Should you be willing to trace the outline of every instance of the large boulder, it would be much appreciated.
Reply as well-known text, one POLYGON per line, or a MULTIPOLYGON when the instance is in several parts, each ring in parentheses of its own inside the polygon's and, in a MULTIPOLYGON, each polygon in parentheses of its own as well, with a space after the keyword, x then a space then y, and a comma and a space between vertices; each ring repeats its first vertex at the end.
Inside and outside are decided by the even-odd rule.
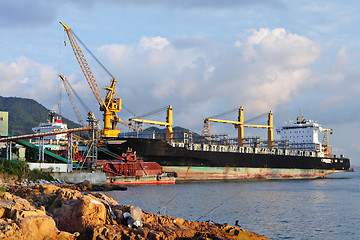
POLYGON ((17 222, 19 226, 23 233, 22 236, 25 239, 56 239, 59 231, 56 227, 55 221, 50 217, 45 215, 41 216, 32 215, 34 216, 30 216, 23 218, 19 218, 17 222))
POLYGON ((105 224, 107 219, 107 210, 104 204, 98 199, 94 197, 88 196, 84 196, 80 199, 66 202, 61 207, 54 210, 53 214, 56 219, 58 219, 59 228, 65 231, 70 232, 79 232, 81 235, 86 234, 87 231, 95 226, 105 224))
POLYGON ((76 239, 73 235, 69 233, 59 231, 53 218, 47 215, 44 207, 38 209, 30 204, 27 200, 18 197, 6 192, 0 202, 0 239, 25 239, 29 240, 46 239, 76 239))

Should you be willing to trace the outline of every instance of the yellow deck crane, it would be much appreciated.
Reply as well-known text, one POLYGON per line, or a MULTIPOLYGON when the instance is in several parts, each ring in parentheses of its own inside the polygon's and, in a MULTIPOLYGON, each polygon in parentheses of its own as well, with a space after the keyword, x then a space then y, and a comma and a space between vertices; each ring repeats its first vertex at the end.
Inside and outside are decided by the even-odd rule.
MULTIPOLYGON (((138 118, 130 118, 129 121, 140 123, 150 124, 162 126, 166 126, 166 141, 170 143, 171 142, 173 142, 173 127, 172 129, 173 121, 173 114, 172 105, 170 105, 165 109, 167 109, 167 113, 166 122, 162 122, 149 120, 146 120, 138 118)), ((145 114, 148 115, 149 115, 153 113, 156 113, 163 110, 165 108, 161 108, 161 109, 154 111, 149 114, 145 114)))
POLYGON ((212 118, 205 118, 204 121, 204 128, 203 133, 210 132, 209 130, 208 130, 210 126, 209 122, 217 122, 222 123, 233 124, 238 130, 238 146, 240 147, 244 147, 244 127, 260 128, 264 128, 268 129, 268 147, 269 149, 273 149, 273 115, 271 110, 268 114, 268 124, 266 125, 261 125, 245 124, 244 122, 244 118, 243 107, 241 106, 238 110, 238 121, 224 120, 212 118))
POLYGON ((112 75, 90 51, 86 47, 76 35, 71 31, 70 27, 66 26, 64 23, 60 22, 60 23, 64 28, 66 32, 73 50, 74 54, 89 85, 96 99, 100 106, 100 111, 104 112, 103 113, 104 119, 104 126, 100 133, 104 137, 117 137, 120 132, 117 128, 117 123, 122 123, 123 121, 118 118, 117 114, 121 109, 121 98, 116 98, 116 87, 115 89, 116 79, 112 75), (77 41, 77 39, 81 43, 112 78, 109 87, 104 88, 107 92, 105 99, 103 98, 102 94, 88 63, 77 41))
POLYGON ((324 131, 324 137, 323 135, 322 145, 323 149, 322 150, 324 153, 326 157, 332 157, 333 155, 332 151, 332 147, 333 146, 329 145, 329 133, 331 134, 333 133, 333 129, 323 128, 321 128, 321 131, 324 131))

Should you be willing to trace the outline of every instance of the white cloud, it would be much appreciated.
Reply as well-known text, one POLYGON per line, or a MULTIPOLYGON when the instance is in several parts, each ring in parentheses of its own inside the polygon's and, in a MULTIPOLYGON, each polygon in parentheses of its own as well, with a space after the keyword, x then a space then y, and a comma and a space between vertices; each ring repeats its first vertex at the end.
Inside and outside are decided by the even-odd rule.
POLYGON ((348 47, 344 46, 336 53, 339 64, 344 65, 350 63, 349 57, 346 51, 348 47))
MULTIPOLYGON (((110 45, 99 48, 108 54, 111 66, 121 78, 119 82, 119 95, 124 97, 124 102, 129 102, 137 109, 133 110, 138 113, 144 112, 169 104, 174 105, 174 117, 185 121, 186 116, 200 116, 205 117, 237 106, 244 105, 247 113, 261 113, 275 109, 278 105, 291 100, 300 89, 309 86, 312 74, 310 67, 320 54, 320 47, 309 39, 279 28, 273 30, 262 28, 258 30, 250 30, 247 35, 236 40, 235 44, 227 46, 219 43, 208 44, 211 40, 201 36, 202 44, 197 44, 200 36, 176 38, 176 46, 181 46, 175 49, 172 40, 161 37, 142 37, 137 47, 110 45), (208 108, 211 101, 212 108, 208 108)), ((203 119, 197 119, 199 127, 203 119)))
POLYGON ((169 41, 165 38, 158 36, 156 37, 152 37, 150 38, 146 37, 142 37, 140 40, 139 47, 140 49, 149 50, 156 49, 160 51, 162 51, 165 47, 169 46, 169 41))
POLYGON ((262 28, 259 30, 251 30, 250 35, 242 47, 250 59, 256 58, 258 62, 261 59, 268 62, 272 62, 278 65, 286 67, 295 67, 293 68, 305 67, 312 63, 320 54, 320 47, 318 46, 308 38, 295 34, 289 33, 283 28, 277 28, 272 30, 262 28))
POLYGON ((134 53, 134 51, 132 47, 129 47, 125 45, 113 44, 109 45, 106 45, 102 46, 97 50, 101 53, 99 54, 103 54, 105 58, 109 59, 114 62, 117 62, 119 65, 125 63, 129 58, 133 57, 134 53))
MULTIPOLYGON (((243 104, 248 115, 274 110, 278 105, 288 101, 301 89, 307 86, 311 73, 310 66, 318 56, 320 52, 320 48, 310 40, 302 36, 290 33, 283 29, 263 29, 251 30, 243 37, 235 41, 242 44, 226 45, 214 42, 206 37, 182 37, 183 42, 176 38, 178 48, 174 46, 172 40, 160 36, 154 37, 142 37, 136 46, 112 44, 99 47, 98 51, 102 55, 103 63, 118 80, 117 86, 118 96, 123 98, 123 103, 134 112, 139 114, 170 104, 174 106, 174 120, 176 124, 183 125, 188 122, 193 126, 201 127, 203 118, 243 104), (203 44, 198 44, 200 39, 203 44)), ((57 101, 58 82, 56 72, 52 67, 46 66, 23 57, 8 65, 0 64, 0 75, 3 85, 0 93, 7 96, 12 95, 30 97, 42 102, 51 102, 55 106, 57 101)), ((93 99, 84 80, 76 81, 75 75, 69 75, 68 79, 89 99, 93 99)), ((101 88, 108 84, 108 78, 95 76, 101 88)), ((126 119, 126 112, 122 111, 120 117, 126 119)))
MULTIPOLYGON (((1 83, 0 95, 5 96, 20 96, 34 99, 40 102, 55 102, 59 99, 54 98, 54 92, 58 93, 58 84, 56 71, 50 66, 43 65, 29 59, 25 57, 19 57, 16 62, 13 62, 7 65, 3 63, 0 63, 0 85, 1 83)), ((54 103, 49 103, 48 107, 54 103)))
POLYGON ((163 99, 171 97, 174 94, 176 90, 176 81, 173 79, 169 78, 165 78, 161 80, 156 82, 155 85, 155 86, 152 91, 152 96, 153 96, 158 99, 163 99))
POLYGON ((315 44, 311 40, 299 35, 288 33, 285 29, 279 28, 272 30, 262 28, 258 30, 250 30, 248 35, 245 39, 237 40, 234 45, 241 52, 243 57, 238 60, 244 66, 241 79, 234 83, 241 92, 234 100, 241 102, 245 102, 250 112, 263 112, 272 109, 274 110, 279 104, 288 101, 302 88, 306 86, 311 79, 311 72, 309 67, 318 57, 320 53, 320 47, 315 44))

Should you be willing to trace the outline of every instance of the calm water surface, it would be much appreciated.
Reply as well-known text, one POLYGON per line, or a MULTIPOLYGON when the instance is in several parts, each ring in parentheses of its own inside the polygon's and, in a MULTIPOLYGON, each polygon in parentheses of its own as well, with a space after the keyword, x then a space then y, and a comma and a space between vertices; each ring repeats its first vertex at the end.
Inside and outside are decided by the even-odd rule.
POLYGON ((333 174, 329 179, 307 180, 256 181, 220 182, 184 183, 172 185, 164 185, 130 186, 127 191, 121 191, 105 192, 121 204, 136 205, 149 212, 192 220, 204 221, 211 220, 220 223, 227 223, 233 226, 238 219, 242 228, 264 235, 272 239, 360 239, 360 177, 359 168, 355 168, 355 173, 343 173, 333 174))

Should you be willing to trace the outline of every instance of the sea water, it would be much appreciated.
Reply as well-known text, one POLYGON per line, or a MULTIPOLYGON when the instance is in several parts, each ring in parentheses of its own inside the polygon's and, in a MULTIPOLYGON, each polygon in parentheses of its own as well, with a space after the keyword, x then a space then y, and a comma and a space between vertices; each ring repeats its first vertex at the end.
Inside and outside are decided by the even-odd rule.
POLYGON ((275 180, 253 181, 178 183, 174 185, 157 185, 129 186, 127 191, 121 191, 105 192, 105 194, 113 198, 123 205, 137 205, 145 211, 178 217, 194 221, 204 221, 211 220, 218 223, 226 223, 234 226, 237 219, 242 228, 264 235, 272 239, 360 239, 360 173, 356 171, 352 173, 338 173, 330 175, 328 179, 302 180, 275 180))

